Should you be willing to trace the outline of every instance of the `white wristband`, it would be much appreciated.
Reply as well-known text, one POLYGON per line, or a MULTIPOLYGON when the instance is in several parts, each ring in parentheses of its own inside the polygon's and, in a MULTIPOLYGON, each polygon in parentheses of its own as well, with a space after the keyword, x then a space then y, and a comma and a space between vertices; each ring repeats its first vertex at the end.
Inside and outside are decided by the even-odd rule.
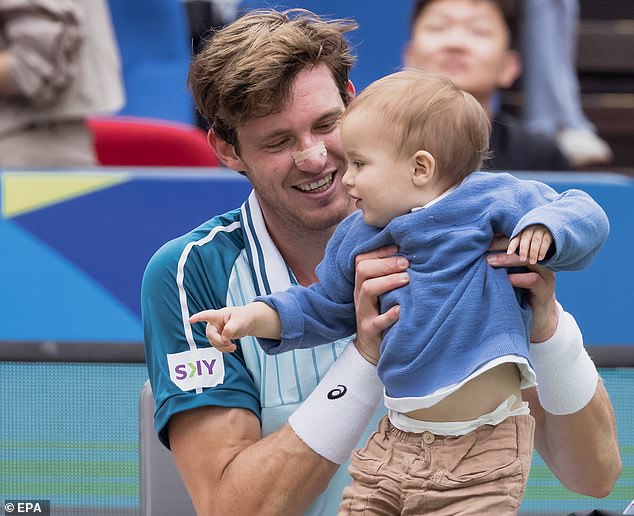
POLYGON ((289 418, 288 422, 299 438, 317 453, 334 463, 341 464, 350 458, 351 454, 375 412, 383 396, 383 387, 376 373, 376 367, 363 358, 351 342, 341 354, 315 389, 297 410, 289 418))
POLYGON ((559 322, 554 335, 549 339, 541 343, 530 343, 530 355, 536 376, 538 396, 542 407, 551 414, 560 415, 572 414, 580 410, 588 404, 596 391, 599 373, 583 345, 582 335, 573 316, 568 313, 558 304, 559 314, 559 322))

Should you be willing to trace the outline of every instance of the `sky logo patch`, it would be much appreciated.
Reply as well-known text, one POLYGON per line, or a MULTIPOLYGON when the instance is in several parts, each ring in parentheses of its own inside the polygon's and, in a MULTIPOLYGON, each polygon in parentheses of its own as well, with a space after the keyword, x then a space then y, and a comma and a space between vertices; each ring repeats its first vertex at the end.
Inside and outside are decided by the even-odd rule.
POLYGON ((199 348, 179 353, 171 354, 167 355, 169 371, 172 382, 184 391, 188 391, 205 387, 212 387, 224 382, 224 362, 221 352, 212 347, 208 348, 199 348))

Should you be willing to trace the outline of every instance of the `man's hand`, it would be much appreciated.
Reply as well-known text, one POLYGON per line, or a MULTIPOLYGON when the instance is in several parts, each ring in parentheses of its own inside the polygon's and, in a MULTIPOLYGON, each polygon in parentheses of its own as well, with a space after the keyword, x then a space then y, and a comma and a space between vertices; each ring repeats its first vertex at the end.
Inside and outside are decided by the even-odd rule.
MULTIPOLYGON (((550 338, 556 330, 558 322, 558 311, 555 299, 555 274, 548 268, 541 266, 528 264, 517 255, 513 254, 495 253, 487 255, 488 264, 494 267, 525 267, 528 271, 508 274, 512 287, 528 289, 528 300, 532 308, 533 316, 530 339, 534 343, 542 342, 550 338)), ((505 251, 508 247, 508 238, 496 236, 489 250, 495 251, 505 251)))
POLYGON ((356 270, 354 299, 356 308, 357 328, 357 336, 355 344, 360 354, 373 364, 377 364, 380 353, 380 347, 383 333, 398 320, 400 307, 397 305, 380 315, 378 297, 389 291, 407 284, 410 276, 405 271, 409 265, 407 259, 395 255, 398 250, 394 245, 358 255, 356 259, 356 270))

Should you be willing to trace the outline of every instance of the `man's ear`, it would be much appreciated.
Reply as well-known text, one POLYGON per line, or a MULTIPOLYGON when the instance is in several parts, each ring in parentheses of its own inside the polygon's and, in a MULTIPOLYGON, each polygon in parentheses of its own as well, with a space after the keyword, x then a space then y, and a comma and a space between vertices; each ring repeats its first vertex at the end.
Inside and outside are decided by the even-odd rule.
POLYGON ((499 73, 498 76, 497 86, 501 88, 509 88, 519 76, 521 72, 521 59, 519 53, 514 50, 508 50, 502 68, 499 73))
POLYGON ((353 98, 356 96, 356 90, 354 85, 352 81, 349 78, 347 85, 347 91, 351 100, 353 98))
POLYGON ((411 163, 411 177, 412 181, 415 186, 423 186, 429 182, 436 175, 436 167, 435 160, 432 154, 424 150, 418 150, 412 157, 410 161, 411 163))
POLYGON ((209 145, 213 149, 220 160, 224 165, 238 172, 243 172, 246 168, 241 159, 237 154, 234 146, 216 135, 216 134, 211 128, 207 134, 207 140, 209 145))

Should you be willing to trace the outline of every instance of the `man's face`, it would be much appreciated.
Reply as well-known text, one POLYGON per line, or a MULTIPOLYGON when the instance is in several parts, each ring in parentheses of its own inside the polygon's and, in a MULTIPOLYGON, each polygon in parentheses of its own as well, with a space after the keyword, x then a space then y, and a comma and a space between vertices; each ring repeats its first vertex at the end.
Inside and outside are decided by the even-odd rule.
POLYGON ((340 142, 339 124, 344 105, 337 87, 328 69, 324 65, 311 69, 304 70, 297 75, 292 88, 289 103, 282 111, 249 121, 239 128, 240 154, 238 164, 232 168, 244 170, 252 184, 260 202, 266 222, 271 232, 289 231, 294 234, 331 229, 350 213, 352 204, 341 183, 341 177, 345 171, 345 162, 340 142), (327 152, 313 153, 306 159, 295 161, 294 156, 323 143, 327 152))
POLYGON ((412 38, 405 51, 404 62, 408 66, 446 75, 460 88, 470 93, 482 104, 486 107, 497 87, 509 87, 519 72, 517 54, 509 49, 510 37, 508 29, 502 14, 495 4, 486 0, 436 0, 427 5, 420 14, 413 27, 412 38))

